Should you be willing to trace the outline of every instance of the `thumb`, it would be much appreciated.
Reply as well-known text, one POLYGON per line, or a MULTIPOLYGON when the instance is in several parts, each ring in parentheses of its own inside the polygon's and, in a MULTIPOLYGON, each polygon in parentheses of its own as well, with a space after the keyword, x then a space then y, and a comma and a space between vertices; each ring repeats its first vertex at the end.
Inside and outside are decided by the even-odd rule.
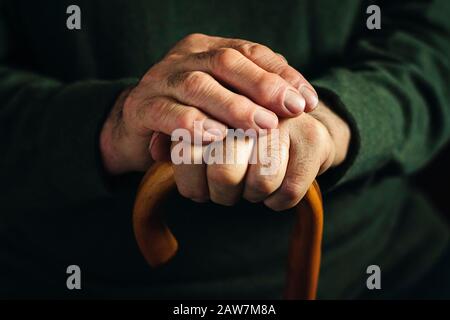
POLYGON ((170 152, 171 140, 170 136, 167 135, 159 132, 154 132, 152 135, 149 146, 149 151, 153 160, 158 161, 170 161, 170 152))

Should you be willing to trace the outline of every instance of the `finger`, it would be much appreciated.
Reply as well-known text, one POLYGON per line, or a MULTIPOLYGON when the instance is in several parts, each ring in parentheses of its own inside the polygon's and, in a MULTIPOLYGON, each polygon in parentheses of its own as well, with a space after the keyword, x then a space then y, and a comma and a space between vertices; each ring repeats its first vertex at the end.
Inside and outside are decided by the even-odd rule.
POLYGON ((225 147, 221 140, 207 146, 211 155, 208 159, 207 174, 208 185, 210 198, 213 202, 224 205, 234 205, 240 198, 242 193, 244 181, 249 159, 252 153, 254 142, 253 138, 231 138, 227 136, 225 147), (216 156, 222 154, 221 159, 216 156))
POLYGON ((276 191, 264 201, 265 205, 273 210, 278 211, 289 209, 297 205, 304 196, 317 175, 320 167, 320 159, 315 154, 314 148, 304 143, 298 143, 290 142, 289 160, 286 174, 282 183, 278 190, 276 191))
POLYGON ((314 110, 318 107, 319 101, 318 95, 314 88, 311 85, 301 84, 299 90, 299 91, 305 99, 306 102, 304 111, 308 113, 314 110))
POLYGON ((280 53, 275 53, 286 63, 288 63, 287 59, 284 57, 285 56, 280 53))
POLYGON ((283 117, 290 117, 298 115, 305 110, 305 100, 298 90, 291 85, 279 75, 265 70, 250 60, 238 51, 231 48, 223 48, 189 55, 182 63, 181 67, 188 71, 200 70, 211 75, 220 82, 225 84, 260 105, 265 107, 283 117))
POLYGON ((277 74, 287 81, 294 87, 299 90, 306 102, 304 111, 309 112, 316 108, 318 104, 318 95, 314 88, 303 76, 303 75, 294 68, 288 64, 286 58, 282 55, 273 51, 268 47, 260 44, 238 39, 224 39, 221 41, 224 47, 228 46, 237 50, 250 60, 266 71, 277 74))
POLYGON ((216 44, 224 38, 206 35, 201 33, 193 33, 186 36, 182 39, 176 43, 176 44, 168 53, 168 55, 173 54, 189 54, 193 52, 201 52, 209 50, 216 47, 216 44))
POLYGON ((302 85, 306 85, 315 93, 314 89, 310 83, 296 69, 289 65, 287 59, 281 54, 275 52, 265 45, 241 39, 234 39, 204 35, 202 34, 193 34, 183 39, 181 48, 185 54, 192 52, 198 53, 225 48, 231 48, 238 51, 250 60, 266 71, 278 74, 296 88, 299 89, 302 85), (195 47, 195 51, 191 49, 195 47))
POLYGON ((318 104, 318 95, 314 88, 304 77, 301 73, 288 64, 287 60, 280 54, 275 53, 269 47, 254 43, 247 43, 234 48, 237 50, 249 59, 265 70, 269 72, 277 74, 284 79, 289 82, 292 86, 298 90, 305 100, 305 106, 304 111, 309 112, 316 108, 318 104))
POLYGON ((206 202, 209 198, 209 194, 206 173, 206 164, 202 161, 203 151, 203 145, 194 145, 184 142, 174 142, 172 145, 172 157, 174 165, 174 176, 179 193, 183 196, 197 202, 206 202), (183 158, 188 158, 190 161, 179 163, 174 157, 180 156, 183 158), (180 155, 177 149, 182 149, 185 154, 180 155))
POLYGON ((161 132, 168 135, 186 136, 187 135, 196 142, 209 142, 222 139, 226 133, 226 126, 219 122, 211 118, 200 110, 190 106, 182 104, 173 99, 166 97, 155 97, 148 100, 148 104, 147 108, 142 108, 137 115, 137 119, 138 127, 147 128, 157 132, 161 132))
POLYGON ((228 46, 238 51, 266 71, 277 74, 288 82, 301 93, 306 102, 304 111, 309 112, 315 109, 319 102, 317 93, 313 86, 307 81, 303 75, 294 68, 290 66, 285 57, 279 53, 276 53, 268 47, 261 44, 239 39, 224 39, 222 41, 224 46, 228 46))
POLYGON ((159 132, 154 132, 152 135, 149 146, 149 151, 153 160, 158 161, 170 161, 170 153, 171 139, 169 135, 163 134, 159 132))
POLYGON ((278 119, 274 113, 258 105, 246 97, 235 93, 225 88, 210 75, 200 71, 194 71, 192 72, 176 73, 168 78, 166 84, 160 84, 160 90, 166 95, 171 96, 175 99, 189 105, 194 105, 214 118, 235 128, 259 130, 257 129, 275 128, 278 124, 278 119))
POLYGON ((280 54, 273 51, 268 47, 260 44, 242 40, 231 40, 228 45, 237 50, 250 60, 265 70, 279 75, 287 81, 293 86, 298 89, 303 84, 310 85, 298 71, 289 65, 285 57, 280 54))
MULTIPOLYGON (((295 88, 300 91, 305 101, 303 110, 307 112, 311 111, 318 105, 318 96, 312 85, 304 78, 302 74, 288 64, 286 59, 280 54, 274 52, 266 46, 241 39, 233 39, 210 36, 197 33, 186 36, 168 53, 177 55, 184 54, 198 53, 197 57, 211 56, 211 52, 216 52, 220 49, 234 49, 238 51, 244 56, 261 68, 268 72, 277 74, 284 79, 295 88)), ((284 114, 284 109, 279 113, 273 109, 279 116, 290 116, 284 114)), ((260 104, 266 106, 267 104, 261 101, 260 104)), ((299 111, 293 111, 295 114, 299 111)))
POLYGON ((278 53, 276 53, 266 46, 241 39, 233 39, 206 35, 198 33, 194 33, 187 36, 178 42, 168 54, 184 55, 194 53, 206 52, 211 50, 215 50, 223 48, 231 48, 236 49, 259 66, 267 71, 279 74, 281 76, 295 87, 299 89, 302 78, 300 73, 289 65, 285 57, 278 53))
MULTIPOLYGON (((243 197, 251 202, 259 202, 264 200, 279 188, 285 175, 289 157, 289 133, 283 129, 276 129, 265 135, 259 135, 255 148, 257 155, 256 163, 252 162, 248 169, 246 177, 244 192, 243 197)), ((253 157, 256 153, 254 151, 253 157)))

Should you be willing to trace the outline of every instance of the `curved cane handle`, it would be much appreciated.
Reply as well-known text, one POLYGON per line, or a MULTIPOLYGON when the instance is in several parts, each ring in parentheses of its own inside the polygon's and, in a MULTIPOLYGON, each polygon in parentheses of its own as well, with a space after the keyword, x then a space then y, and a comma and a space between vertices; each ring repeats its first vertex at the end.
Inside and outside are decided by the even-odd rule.
POLYGON ((323 230, 323 202, 322 197, 318 183, 315 180, 308 190, 305 196, 295 209, 297 218, 291 237, 289 249, 287 277, 284 297, 287 299, 293 299, 312 300, 316 298, 320 267, 322 234, 323 230))
POLYGON ((150 266, 156 267, 165 263, 174 256, 178 248, 178 242, 162 219, 161 205, 172 190, 176 188, 172 167, 170 163, 160 162, 154 164, 147 172, 143 178, 138 190, 134 205, 133 214, 133 226, 136 239, 141 252, 150 266))
MULTIPOLYGON (((133 226, 136 239, 141 252, 148 263, 153 267, 164 264, 174 256, 178 248, 177 240, 162 220, 161 205, 176 188, 171 164, 159 162, 153 165, 143 178, 136 197, 133 213, 133 226)), ((297 220, 292 234, 290 243, 285 298, 290 299, 314 299, 316 295, 320 264, 323 215, 322 198, 318 184, 314 181, 304 198, 296 208, 297 220)))

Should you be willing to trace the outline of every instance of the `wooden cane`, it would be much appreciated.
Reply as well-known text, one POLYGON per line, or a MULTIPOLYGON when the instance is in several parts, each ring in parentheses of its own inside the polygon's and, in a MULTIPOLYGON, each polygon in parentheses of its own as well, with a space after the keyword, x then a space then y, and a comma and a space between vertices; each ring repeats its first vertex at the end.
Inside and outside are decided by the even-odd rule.
MULTIPOLYGON (((133 212, 133 226, 136 239, 141 252, 150 266, 155 267, 162 265, 172 258, 176 254, 178 247, 178 242, 163 220, 163 205, 168 198, 176 189, 172 167, 170 163, 159 162, 153 165, 145 175, 138 190, 133 212)), ((285 299, 315 299, 316 296, 320 265, 323 221, 323 210, 321 193, 318 184, 314 182, 303 199, 296 207, 296 220, 290 241, 286 283, 284 295, 285 299)))

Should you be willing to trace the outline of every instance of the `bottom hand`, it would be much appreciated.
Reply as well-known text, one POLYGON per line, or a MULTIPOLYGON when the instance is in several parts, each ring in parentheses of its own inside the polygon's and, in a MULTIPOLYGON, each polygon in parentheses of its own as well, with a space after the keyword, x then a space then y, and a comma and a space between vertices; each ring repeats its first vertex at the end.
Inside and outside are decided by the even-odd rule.
MULTIPOLYGON (((262 202, 271 209, 278 211, 292 208, 301 200, 316 177, 330 168, 337 166, 343 162, 346 156, 350 139, 350 130, 346 123, 321 102, 319 106, 314 112, 291 119, 280 120, 279 128, 271 131, 266 135, 262 135, 255 139, 227 139, 208 146, 189 146, 192 164, 175 164, 175 178, 180 194, 195 201, 203 202, 209 199, 216 203, 224 205, 233 205, 242 197, 252 202, 262 202), (221 142, 223 154, 222 160, 232 160, 227 163, 210 163, 214 160, 221 160, 217 153, 221 142)), ((172 158, 177 152, 183 142, 174 144, 172 151, 172 158)))

